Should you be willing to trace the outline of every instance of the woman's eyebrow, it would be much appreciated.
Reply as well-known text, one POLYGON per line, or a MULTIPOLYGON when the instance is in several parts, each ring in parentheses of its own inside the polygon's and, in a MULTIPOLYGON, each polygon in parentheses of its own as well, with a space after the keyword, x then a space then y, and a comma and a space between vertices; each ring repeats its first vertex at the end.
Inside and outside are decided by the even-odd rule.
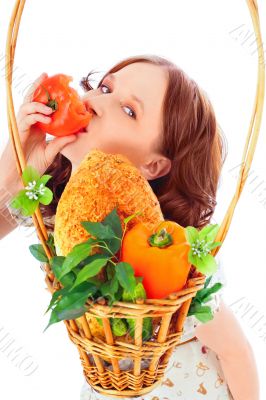
MULTIPOLYGON (((131 96, 132 100, 133 99, 137 102, 138 102, 141 108, 143 113, 144 113, 144 105, 142 100, 135 95, 133 93, 131 96)), ((106 75, 105 78, 110 78, 111 81, 115 82, 116 78, 114 74, 112 73, 110 73, 106 75)))

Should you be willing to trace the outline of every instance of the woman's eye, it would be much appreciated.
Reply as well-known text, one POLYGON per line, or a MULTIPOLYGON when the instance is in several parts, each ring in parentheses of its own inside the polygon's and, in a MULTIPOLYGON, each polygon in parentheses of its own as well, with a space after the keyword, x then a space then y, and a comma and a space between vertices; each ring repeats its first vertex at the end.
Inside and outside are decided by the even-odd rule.
POLYGON ((105 87, 108 88, 108 90, 110 89, 107 87, 109 86, 107 86, 103 84, 102 84, 98 87, 100 88, 105 87))
MULTIPOLYGON (((127 107, 130 111, 131 109, 131 113, 133 113, 129 116, 132 118, 136 119, 136 114, 132 108, 127 106, 124 107, 127 107)), ((103 84, 102 84, 98 87, 101 89, 102 87, 106 87, 109 91, 110 90, 109 87, 103 84)))

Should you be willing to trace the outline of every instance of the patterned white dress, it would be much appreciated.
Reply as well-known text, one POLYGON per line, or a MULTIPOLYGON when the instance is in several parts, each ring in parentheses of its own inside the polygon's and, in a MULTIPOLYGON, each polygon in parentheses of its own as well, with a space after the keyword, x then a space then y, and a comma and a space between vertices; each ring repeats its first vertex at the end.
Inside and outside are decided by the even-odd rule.
MULTIPOLYGON (((195 327, 202 323, 192 316, 186 318, 181 344, 175 349, 169 361, 165 376, 160 386, 158 386, 152 391, 144 396, 134 397, 134 400, 199 400, 203 399, 214 400, 234 400, 225 379, 218 356, 210 349, 205 346, 197 339, 190 341, 195 335, 195 327)), ((213 299, 205 304, 209 305, 214 313, 218 311, 220 302, 226 283, 226 279, 221 266, 221 261, 218 253, 216 257, 218 265, 218 270, 212 277, 210 284, 211 287, 215 282, 222 282, 223 288, 216 293, 212 295, 213 299)), ((80 400, 115 400, 116 398, 99 394, 88 384, 84 377, 84 383, 81 389, 80 396, 80 400)), ((32 226, 32 217, 22 217, 18 211, 8 208, 15 220, 21 225, 27 227, 32 226)), ((45 222, 54 223, 54 216, 46 218, 45 222)), ((128 400, 133 399, 125 396, 123 400, 128 400)), ((53 231, 47 228, 48 233, 53 231)))

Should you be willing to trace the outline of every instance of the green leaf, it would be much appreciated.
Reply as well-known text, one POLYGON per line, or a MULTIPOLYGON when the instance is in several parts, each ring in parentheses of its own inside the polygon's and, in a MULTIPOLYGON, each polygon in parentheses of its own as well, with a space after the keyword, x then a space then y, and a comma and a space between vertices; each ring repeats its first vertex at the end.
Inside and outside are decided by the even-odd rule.
POLYGON ((104 219, 102 222, 102 224, 106 226, 109 225, 114 233, 116 237, 122 239, 122 228, 120 219, 117 213, 117 207, 115 207, 104 219))
POLYGON ((134 275, 134 271, 132 267, 129 263, 123 262, 119 262, 121 263, 116 264, 116 275, 119 282, 121 286, 133 296, 134 295, 134 291, 136 284, 136 279, 134 275))
POLYGON ((219 230, 219 225, 217 224, 210 224, 201 229, 199 233, 199 238, 200 240, 204 239, 208 242, 214 241, 216 237, 219 230))
POLYGON ((123 289, 121 285, 119 285, 117 292, 114 293, 114 301, 120 301, 122 298, 123 289))
POLYGON ((26 194, 26 190, 24 189, 20 191, 19 192, 16 196, 11 199, 10 206, 13 208, 17 209, 21 209, 21 213, 25 216, 29 216, 33 214, 38 206, 39 202, 38 200, 31 199, 30 200, 26 194))
POLYGON ((110 280, 115 276, 115 266, 109 262, 108 261, 106 268, 107 275, 107 279, 110 280))
POLYGON ((191 248, 188 255, 188 258, 189 262, 195 266, 198 271, 206 275, 206 276, 211 275, 215 273, 217 269, 217 266, 215 258, 210 254, 207 254, 201 257, 201 258, 197 255, 193 255, 191 248))
POLYGON ((193 310, 193 313, 187 314, 190 315, 195 315, 195 316, 200 322, 205 323, 213 319, 214 317, 212 313, 211 308, 208 306, 200 306, 193 310))
POLYGON ((199 235, 199 233, 197 229, 195 227, 191 226, 187 226, 185 229, 185 234, 187 242, 191 245, 191 244, 195 242, 199 235))
POLYGON ((39 194, 38 196, 39 198, 39 202, 45 205, 46 205, 50 204, 53 198, 53 193, 49 188, 45 187, 44 188, 44 194, 40 196, 39 194))
POLYGON ((64 287, 71 286, 73 285, 73 281, 74 282, 76 277, 74 273, 71 271, 62 277, 61 280, 59 278, 61 274, 62 268, 65 258, 64 256, 56 256, 52 258, 50 264, 51 264, 51 268, 54 273, 56 278, 62 283, 64 287))
POLYGON ((103 282, 96 277, 90 277, 92 278, 88 278, 87 281, 93 283, 97 288, 98 289, 101 287, 102 283, 103 282))
POLYGON ((49 233, 48 238, 46 242, 46 243, 48 246, 53 256, 57 255, 56 254, 56 250, 54 242, 54 237, 52 233, 49 233))
POLYGON ((85 306, 81 306, 81 307, 73 309, 59 311, 59 313, 57 310, 58 317, 59 315, 60 320, 70 320, 75 319, 83 315, 87 311, 87 307, 85 306))
POLYGON ((199 235, 202 240, 206 235, 207 235, 214 229, 214 225, 213 224, 209 224, 205 226, 200 230, 199 231, 199 235))
POLYGON ((43 331, 43 334, 51 325, 60 321, 60 319, 57 314, 56 310, 54 310, 56 309, 52 310, 49 321, 48 325, 47 325, 43 331))
POLYGON ((42 245, 40 244, 29 245, 29 249, 32 255, 39 261, 49 263, 49 260, 44 250, 42 245))
POLYGON ((87 310, 85 306, 82 306, 77 309, 69 310, 58 311, 56 308, 52 310, 49 322, 45 329, 44 329, 43 333, 53 324, 57 323, 64 320, 70 320, 75 319, 82 316, 86 311, 87 310))
POLYGON ((118 290, 119 288, 119 284, 117 279, 115 275, 114 278, 111 280, 103 283, 100 288, 101 293, 103 297, 108 297, 112 299, 113 300, 115 300, 115 294, 118 290))
POLYGON ((121 247, 121 243, 120 239, 119 239, 113 238, 115 239, 106 239, 103 241, 107 244, 105 245, 108 246, 109 250, 102 248, 101 249, 102 254, 109 255, 109 257, 116 254, 120 248, 121 247))
POLYGON ((208 246, 210 250, 214 249, 214 248, 222 245, 222 242, 218 242, 220 241, 216 242, 215 242, 208 245, 208 246))
POLYGON ((76 287, 73 291, 69 292, 69 288, 63 288, 67 290, 64 293, 64 294, 56 304, 51 314, 49 323, 45 329, 46 330, 50 325, 63 320, 74 319, 79 317, 83 315, 87 309, 85 305, 89 296, 91 296, 97 291, 97 287, 91 283, 87 282, 83 282, 82 284, 76 287))
POLYGON ((109 257, 104 256, 100 254, 95 254, 91 256, 90 257, 90 263, 84 267, 82 269, 78 274, 73 286, 71 290, 78 285, 85 281, 89 278, 93 277, 99 273, 102 268, 106 264, 109 259, 109 257))
POLYGON ((33 182, 35 179, 36 183, 40 179, 40 175, 38 171, 34 168, 31 166, 27 166, 23 171, 22 175, 22 179, 25 186, 27 186, 29 182, 33 182))
POLYGON ((58 298, 68 292, 68 288, 63 288, 59 290, 58 290, 53 293, 52 298, 46 311, 45 310, 45 314, 50 310, 57 301, 58 300, 60 299, 58 298))
POLYGON ((62 266, 62 269, 61 274, 58 279, 61 280, 62 277, 69 272, 75 267, 90 254, 91 250, 91 245, 92 244, 84 242, 86 243, 81 243, 74 246, 70 253, 67 255, 65 260, 62 266))
POLYGON ((85 304, 89 296, 93 295, 96 291, 97 289, 94 284, 93 284, 89 282, 84 282, 78 286, 70 292, 68 289, 68 292, 62 298, 59 302, 56 307, 58 312, 59 311, 74 309, 78 308, 85 304))
POLYGON ((216 225, 213 225, 213 229, 206 235, 206 240, 209 242, 213 242, 217 236, 219 229, 220 228, 218 224, 214 224, 216 225))
POLYGON ((82 221, 81 224, 86 230, 89 233, 99 239, 113 239, 115 235, 111 227, 103 225, 103 223, 99 222, 82 221))
POLYGON ((203 306, 202 303, 206 303, 213 299, 211 295, 221 289, 223 285, 219 282, 215 283, 212 287, 208 288, 207 287, 212 279, 212 275, 205 280, 204 288, 198 291, 196 295, 192 300, 188 313, 188 316, 193 315, 194 315, 202 322, 206 322, 213 318, 212 311, 211 313, 211 308, 208 306, 203 306))
POLYGON ((207 277, 204 284, 204 288, 206 288, 209 284, 212 278, 212 276, 208 276, 210 277, 207 277))
POLYGON ((52 175, 46 175, 48 174, 44 175, 38 180, 38 188, 42 182, 45 186, 46 184, 52 177, 52 175))
POLYGON ((202 299, 202 303, 205 303, 210 301, 214 298, 210 295, 209 295, 205 297, 203 301, 202 299))
POLYGON ((105 255, 115 255, 121 247, 122 238, 122 228, 120 219, 117 212, 115 207, 105 218, 102 222, 94 222, 84 221, 81 223, 84 228, 91 234, 92 234, 98 238, 97 242, 98 241, 103 239, 108 249, 101 248, 101 253, 105 255))
POLYGON ((196 297, 200 302, 205 303, 211 300, 212 299, 211 295, 215 293, 221 289, 223 285, 219 282, 216 282, 212 287, 208 288, 204 288, 198 291, 196 297))

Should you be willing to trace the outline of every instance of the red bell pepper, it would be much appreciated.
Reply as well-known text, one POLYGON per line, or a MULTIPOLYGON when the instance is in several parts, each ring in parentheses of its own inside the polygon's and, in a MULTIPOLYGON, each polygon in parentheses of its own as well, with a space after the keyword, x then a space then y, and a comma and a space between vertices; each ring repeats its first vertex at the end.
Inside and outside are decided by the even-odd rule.
POLYGON ((77 133, 79 132, 88 125, 93 115, 90 111, 87 110, 85 105, 79 96, 75 89, 74 89, 69 86, 69 82, 74 79, 70 76, 61 74, 57 74, 47 78, 38 86, 33 95, 32 101, 40 102, 52 108, 54 111, 50 116, 52 120, 48 125, 39 121, 35 123, 42 131, 55 136, 65 136, 77 133))

